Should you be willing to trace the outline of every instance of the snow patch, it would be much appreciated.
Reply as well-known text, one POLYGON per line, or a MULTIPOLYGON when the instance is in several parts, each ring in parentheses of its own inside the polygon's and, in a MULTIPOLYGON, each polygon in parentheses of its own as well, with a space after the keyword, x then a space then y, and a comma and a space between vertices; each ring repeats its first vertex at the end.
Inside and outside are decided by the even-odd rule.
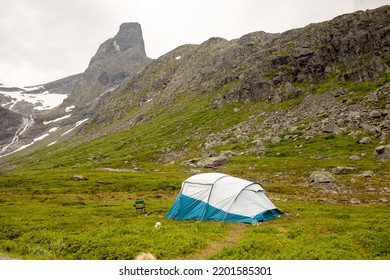
POLYGON ((50 146, 53 145, 57 143, 57 139, 56 141, 50 143, 46 146, 50 146))
POLYGON ((181 58, 181 56, 177 56, 176 55, 175 60, 180 60, 181 58))
POLYGON ((75 105, 71 105, 71 106, 66 107, 65 112, 67 112, 67 113, 72 111, 75 107, 75 105))
POLYGON ((89 120, 89 118, 85 118, 87 119, 84 119, 80 121, 76 122, 75 126, 67 131, 60 136, 63 136, 69 133, 85 122, 89 120))
POLYGON ((51 93, 48 91, 41 93, 29 93, 29 91, 35 90, 33 89, 27 91, 9 91, 11 92, 5 91, 0 91, 0 95, 1 94, 8 97, 12 99, 13 104, 9 107, 12 108, 18 102, 24 101, 29 103, 34 104, 34 109, 39 111, 52 109, 62 104, 64 100, 68 97, 66 94, 61 94, 51 93))
POLYGON ((46 133, 36 138, 35 137, 33 141, 30 145, 47 137, 48 135, 49 137, 49 133, 46 133))
POLYGON ((51 123, 58 122, 60 121, 68 118, 71 117, 71 114, 67 114, 69 115, 66 115, 56 119, 48 121, 44 121, 43 124, 46 125, 51 123))
POLYGON ((58 127, 54 127, 49 130, 50 134, 52 132, 54 132, 60 128, 58 127))

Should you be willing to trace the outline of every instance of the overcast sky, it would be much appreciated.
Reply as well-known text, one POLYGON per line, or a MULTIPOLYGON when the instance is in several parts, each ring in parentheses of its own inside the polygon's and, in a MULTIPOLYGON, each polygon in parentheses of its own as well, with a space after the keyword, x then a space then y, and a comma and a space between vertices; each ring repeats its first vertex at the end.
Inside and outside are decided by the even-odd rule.
POLYGON ((74 74, 84 72, 100 44, 113 36, 118 32, 120 24, 124 22, 139 22, 142 27, 147 55, 152 58, 157 58, 181 45, 191 43, 198 44, 212 37, 222 37, 228 39, 234 39, 253 31, 282 32, 293 28, 305 26, 310 23, 329 20, 339 15, 356 11, 376 8, 390 3, 390 0, 0 0, 0 83, 19 86, 42 84, 74 74))

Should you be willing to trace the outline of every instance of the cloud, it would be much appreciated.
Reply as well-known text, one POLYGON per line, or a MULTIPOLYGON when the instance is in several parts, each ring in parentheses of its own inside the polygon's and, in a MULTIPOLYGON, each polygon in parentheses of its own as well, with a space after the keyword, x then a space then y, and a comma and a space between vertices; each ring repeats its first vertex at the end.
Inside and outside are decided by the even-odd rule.
POLYGON ((292 28, 301 27, 313 22, 329 20, 338 15, 362 9, 375 8, 386 4, 389 0, 320 0, 316 1, 302 0, 178 0, 80 0, 76 1, 60 0, 17 0, 2 0, 2 7, 0 11, 0 59, 0 82, 17 85, 30 85, 44 83, 84 71, 101 43, 114 36, 123 22, 139 22, 142 26, 147 55, 156 58, 181 45, 189 43, 199 44, 211 37, 223 37, 227 39, 234 39, 253 31, 282 32, 292 28))

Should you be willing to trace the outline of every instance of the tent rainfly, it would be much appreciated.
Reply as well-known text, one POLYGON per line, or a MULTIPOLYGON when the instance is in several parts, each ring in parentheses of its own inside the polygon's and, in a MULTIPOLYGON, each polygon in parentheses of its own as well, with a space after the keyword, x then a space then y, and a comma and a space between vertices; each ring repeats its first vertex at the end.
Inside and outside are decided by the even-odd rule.
POLYGON ((255 222, 266 221, 283 215, 267 197, 262 186, 258 183, 254 183, 246 180, 220 173, 202 173, 190 177, 183 182, 180 192, 177 196, 171 208, 166 215, 167 218, 177 220, 185 220, 189 219, 198 220, 216 220, 230 222, 236 222, 251 223, 255 222))

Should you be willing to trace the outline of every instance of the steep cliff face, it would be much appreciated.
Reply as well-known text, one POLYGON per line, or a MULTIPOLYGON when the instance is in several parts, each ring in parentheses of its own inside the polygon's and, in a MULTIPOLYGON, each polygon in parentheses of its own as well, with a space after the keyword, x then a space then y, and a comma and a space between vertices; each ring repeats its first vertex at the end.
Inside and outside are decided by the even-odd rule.
POLYGON ((126 78, 130 78, 145 68, 152 60, 146 56, 141 27, 139 23, 123 23, 118 32, 114 37, 107 40, 101 44, 96 53, 91 59, 89 66, 85 71, 83 78, 67 100, 66 105, 70 105, 73 101, 84 113, 92 110, 97 103, 100 97, 110 92, 120 85, 126 78))

